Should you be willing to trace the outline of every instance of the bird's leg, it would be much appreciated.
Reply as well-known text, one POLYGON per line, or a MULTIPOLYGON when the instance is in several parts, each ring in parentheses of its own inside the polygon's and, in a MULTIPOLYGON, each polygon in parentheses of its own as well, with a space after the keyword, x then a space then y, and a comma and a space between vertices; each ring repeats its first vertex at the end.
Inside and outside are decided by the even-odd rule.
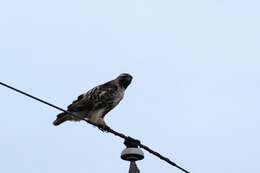
POLYGON ((104 132, 104 130, 105 132, 107 128, 105 127, 108 127, 105 122, 103 118, 101 117, 94 116, 90 116, 90 118, 88 120, 96 124, 100 130, 104 132))
POLYGON ((106 129, 106 127, 108 127, 103 118, 102 119, 101 117, 97 119, 96 122, 99 126, 99 128, 101 131, 105 131, 106 129))

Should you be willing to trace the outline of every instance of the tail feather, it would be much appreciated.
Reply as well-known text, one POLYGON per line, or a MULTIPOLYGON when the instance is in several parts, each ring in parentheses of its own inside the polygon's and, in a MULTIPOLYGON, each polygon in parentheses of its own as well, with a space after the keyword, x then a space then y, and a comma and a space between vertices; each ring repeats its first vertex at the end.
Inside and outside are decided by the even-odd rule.
POLYGON ((58 114, 56 119, 53 123, 53 125, 57 126, 66 121, 72 119, 70 118, 71 116, 64 112, 65 113, 62 113, 58 114))

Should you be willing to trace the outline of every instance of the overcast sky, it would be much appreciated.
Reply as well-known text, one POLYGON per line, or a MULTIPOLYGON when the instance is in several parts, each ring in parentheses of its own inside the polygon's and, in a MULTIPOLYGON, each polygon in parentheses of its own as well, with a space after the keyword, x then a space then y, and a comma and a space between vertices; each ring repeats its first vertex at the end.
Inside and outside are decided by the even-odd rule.
MULTIPOLYGON (((260 172, 260 128, 259 123, 260 79, 260 54, 259 50, 260 42, 259 8, 260 2, 256 0, 196 0, 177 1, 167 0, 139 0, 133 1, 111 0, 98 0, 94 1, 82 0, 22 0, 0 1, 0 80, 65 108, 80 94, 97 85, 117 77, 121 72, 128 72, 134 76, 134 80, 128 89, 122 102, 106 116, 106 122, 114 129, 141 140, 145 144, 171 159, 193 173, 213 173, 226 172, 231 173, 260 172)), ((0 86, 1 115, 0 120, 0 173, 58 173, 79 173, 128 172, 128 163, 120 159, 120 154, 124 147, 122 140, 111 135, 103 133, 89 124, 69 122, 55 128, 52 123, 59 111, 13 92, 0 86)), ((137 163, 142 173, 154 172, 171 173, 180 171, 145 151, 145 159, 137 163)))

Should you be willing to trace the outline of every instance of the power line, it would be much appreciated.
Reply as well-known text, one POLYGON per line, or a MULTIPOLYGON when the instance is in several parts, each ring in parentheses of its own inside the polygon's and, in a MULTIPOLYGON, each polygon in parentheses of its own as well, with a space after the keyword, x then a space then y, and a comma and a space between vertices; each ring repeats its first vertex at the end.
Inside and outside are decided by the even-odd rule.
POLYGON ((141 143, 141 141, 125 135, 114 130, 108 126, 104 127, 85 119, 78 115, 74 113, 68 111, 62 108, 48 102, 44 100, 27 93, 21 90, 15 88, 2 82, 0 82, 0 86, 1 85, 17 92, 31 98, 49 106, 59 110, 66 113, 70 114, 82 120, 99 128, 100 129, 113 134, 116 136, 117 136, 126 140, 131 140, 136 142, 140 148, 142 148, 152 154, 156 156, 165 161, 171 165, 181 170, 186 173, 190 173, 190 172, 181 167, 172 161, 168 158, 155 151, 151 149, 147 146, 141 143))

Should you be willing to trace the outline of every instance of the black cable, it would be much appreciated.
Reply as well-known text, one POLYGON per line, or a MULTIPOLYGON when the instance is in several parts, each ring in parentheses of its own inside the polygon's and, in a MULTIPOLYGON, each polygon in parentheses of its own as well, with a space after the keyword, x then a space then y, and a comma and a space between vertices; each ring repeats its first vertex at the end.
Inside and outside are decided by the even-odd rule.
POLYGON ((171 165, 174 166, 183 171, 186 173, 191 173, 179 166, 168 158, 163 156, 157 152, 142 144, 140 141, 129 136, 127 136, 112 129, 108 126, 104 127, 92 122, 88 120, 83 118, 76 114, 68 111, 62 108, 50 103, 46 101, 29 94, 21 90, 15 88, 2 82, 0 82, 0 86, 1 85, 17 92, 45 104, 61 111, 72 115, 84 121, 97 127, 102 130, 104 130, 124 139, 131 139, 138 142, 139 147, 142 148, 152 154, 156 156, 165 161, 171 165))
POLYGON ((31 95, 27 93, 13 87, 4 83, 0 82, 0 85, 2 85, 17 92, 27 96, 38 101, 54 108, 66 113, 71 114, 76 117, 91 124, 100 128, 100 126, 99 125, 92 122, 86 119, 84 119, 76 114, 70 112, 66 110, 55 105, 41 99, 31 95))

